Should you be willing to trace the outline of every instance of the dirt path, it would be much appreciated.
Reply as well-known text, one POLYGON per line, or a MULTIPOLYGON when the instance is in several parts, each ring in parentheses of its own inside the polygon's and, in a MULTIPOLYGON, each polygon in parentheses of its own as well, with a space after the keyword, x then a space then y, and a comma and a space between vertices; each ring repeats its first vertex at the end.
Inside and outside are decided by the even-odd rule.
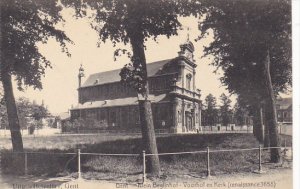
MULTIPOLYGON (((186 178, 179 179, 173 180, 159 181, 157 182, 153 181, 149 181, 144 184, 127 185, 123 183, 115 183, 103 182, 89 181, 79 182, 79 188, 85 188, 94 189, 101 187, 109 189, 124 188, 154 188, 158 189, 179 188, 186 188, 195 189, 199 188, 204 189, 224 189, 222 188, 231 189, 272 189, 270 188, 279 189, 292 189, 292 169, 282 169, 280 170, 272 170, 271 172, 260 174, 253 173, 241 174, 225 175, 216 177, 204 178, 198 178, 186 176, 186 178)), ((74 183, 75 185, 76 181, 75 181, 69 183, 71 184, 74 183)))
POLYGON ((69 177, 52 178, 22 177, 15 177, 5 176, 0 177, 0 188, 3 189, 70 189, 99 189, 134 188, 162 189, 177 188, 186 188, 195 189, 199 188, 204 189, 221 189, 225 188, 230 189, 269 189, 273 188, 278 189, 292 189, 292 169, 283 169, 277 170, 273 169, 267 173, 259 174, 252 173, 240 174, 224 175, 216 177, 215 176, 208 178, 198 178, 186 175, 185 177, 178 179, 168 179, 164 181, 148 181, 144 184, 140 184, 134 183, 130 184, 105 181, 85 180, 73 180, 69 177))

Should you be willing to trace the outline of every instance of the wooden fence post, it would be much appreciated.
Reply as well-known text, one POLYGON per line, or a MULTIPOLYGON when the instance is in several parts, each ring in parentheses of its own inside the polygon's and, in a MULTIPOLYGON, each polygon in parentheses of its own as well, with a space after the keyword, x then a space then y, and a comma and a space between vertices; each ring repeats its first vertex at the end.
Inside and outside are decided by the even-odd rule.
POLYGON ((208 177, 212 176, 210 174, 210 160, 209 147, 207 147, 207 177, 208 177))
POLYGON ((81 155, 80 157, 81 153, 81 151, 82 150, 78 149, 78 154, 77 152, 78 156, 78 179, 81 179, 81 155))
POLYGON ((146 179, 146 156, 145 151, 144 149, 142 153, 143 155, 143 183, 145 183, 146 179))
POLYGON ((259 171, 261 174, 262 170, 262 165, 261 154, 262 156, 261 151, 262 153, 261 145, 259 145, 259 171))
POLYGON ((259 149, 258 147, 259 151, 258 156, 259 160, 258 165, 259 163, 258 167, 259 165, 258 170, 255 170, 254 173, 256 173, 260 174, 264 173, 263 169, 262 168, 262 146, 263 145, 259 144, 259 149))
POLYGON ((25 152, 24 155, 25 164, 23 165, 25 166, 24 169, 25 176, 29 175, 28 174, 28 161, 27 152, 25 152))

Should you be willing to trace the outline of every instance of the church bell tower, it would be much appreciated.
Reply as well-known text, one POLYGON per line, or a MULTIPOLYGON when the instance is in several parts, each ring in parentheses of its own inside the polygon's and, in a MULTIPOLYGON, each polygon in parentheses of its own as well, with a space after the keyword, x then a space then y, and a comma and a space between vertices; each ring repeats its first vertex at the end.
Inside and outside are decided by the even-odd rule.
POLYGON ((180 51, 178 53, 179 58, 180 56, 183 57, 187 58, 187 59, 192 62, 196 61, 194 59, 193 51, 194 53, 194 46, 192 42, 188 40, 186 42, 180 45, 180 51))
POLYGON ((82 63, 79 69, 78 78, 79 86, 78 86, 80 89, 82 81, 82 77, 84 77, 84 69, 82 65, 82 63))

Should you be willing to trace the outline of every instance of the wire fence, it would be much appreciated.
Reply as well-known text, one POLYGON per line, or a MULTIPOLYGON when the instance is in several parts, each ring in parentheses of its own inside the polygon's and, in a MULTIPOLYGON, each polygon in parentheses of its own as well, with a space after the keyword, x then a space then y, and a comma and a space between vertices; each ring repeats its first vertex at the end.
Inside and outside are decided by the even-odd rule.
MULTIPOLYGON (((285 145, 281 147, 264 147, 260 146, 253 148, 224 149, 215 149, 208 147, 205 150, 193 151, 174 152, 153 154, 147 153, 143 150, 140 154, 136 153, 122 154, 100 153, 93 153, 83 152, 79 149, 75 152, 39 152, 35 151, 15 152, 4 152, 9 153, 13 155, 16 154, 24 154, 24 172, 27 176, 30 165, 33 167, 37 160, 32 156, 42 156, 46 157, 53 156, 70 156, 66 162, 60 162, 66 166, 72 161, 75 167, 78 167, 73 171, 77 171, 77 177, 80 178, 82 177, 82 158, 89 156, 97 156, 104 157, 106 156, 111 157, 115 156, 116 157, 133 157, 142 159, 142 177, 143 183, 146 179, 146 165, 147 157, 158 155, 159 156, 173 156, 177 155, 180 156, 190 154, 201 154, 204 156, 205 166, 205 172, 207 177, 211 176, 212 167, 211 165, 212 155, 221 153, 222 152, 233 153, 237 152, 241 153, 247 151, 254 151, 258 155, 253 159, 256 159, 254 164, 257 168, 256 173, 262 173, 263 171, 262 162, 262 158, 263 150, 280 149, 282 154, 283 158, 287 157, 287 151, 290 151, 290 158, 292 161, 292 147, 287 147, 285 142, 285 145)), ((56 161, 60 161, 57 158, 56 161)), ((53 162, 47 162, 51 164, 53 162)))

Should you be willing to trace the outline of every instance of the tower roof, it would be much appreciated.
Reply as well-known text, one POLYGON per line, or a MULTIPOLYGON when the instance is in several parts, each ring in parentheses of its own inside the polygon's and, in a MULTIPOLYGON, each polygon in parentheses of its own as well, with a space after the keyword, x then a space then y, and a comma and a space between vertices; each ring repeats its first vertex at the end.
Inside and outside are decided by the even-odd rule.
POLYGON ((194 52, 195 49, 193 43, 191 41, 187 40, 186 42, 180 45, 181 50, 183 48, 187 48, 190 52, 194 52))

